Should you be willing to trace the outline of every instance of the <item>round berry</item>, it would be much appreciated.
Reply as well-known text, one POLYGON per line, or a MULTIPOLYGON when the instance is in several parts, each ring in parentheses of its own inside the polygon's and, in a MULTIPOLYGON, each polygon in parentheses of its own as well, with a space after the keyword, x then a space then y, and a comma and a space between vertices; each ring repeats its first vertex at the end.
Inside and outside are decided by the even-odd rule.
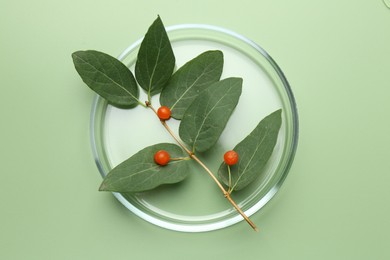
POLYGON ((157 114, 161 121, 162 120, 168 120, 171 116, 171 111, 169 107, 165 106, 161 106, 157 111, 157 114))
POLYGON ((238 161, 239 157, 237 153, 238 152, 236 152, 232 150, 228 151, 224 154, 224 160, 226 164, 230 166, 235 165, 238 161))
POLYGON ((162 166, 164 166, 168 164, 170 160, 170 156, 168 152, 164 150, 160 150, 156 152, 154 156, 154 161, 158 164, 162 166))

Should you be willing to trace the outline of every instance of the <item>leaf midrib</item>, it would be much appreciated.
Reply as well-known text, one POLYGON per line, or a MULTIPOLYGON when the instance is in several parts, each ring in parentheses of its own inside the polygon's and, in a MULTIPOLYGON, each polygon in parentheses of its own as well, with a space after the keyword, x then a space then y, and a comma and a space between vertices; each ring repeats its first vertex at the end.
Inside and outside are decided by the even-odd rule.
POLYGON ((193 149, 194 151, 195 147, 197 140, 204 125, 206 120, 211 113, 217 106, 221 101, 222 99, 226 97, 232 88, 234 86, 230 86, 229 90, 225 92, 225 93, 215 104, 212 108, 206 115, 204 118, 200 127, 198 130, 198 132, 194 139, 193 149))
POLYGON ((269 131, 265 131, 267 132, 263 135, 261 140, 256 147, 256 148, 250 159, 243 170, 241 174, 240 174, 232 188, 232 190, 236 187, 239 182, 239 181, 241 178, 245 173, 247 169, 251 163, 254 157, 258 150, 261 146, 263 142, 269 131))
MULTIPOLYGON (((123 177, 117 179, 117 181, 111 183, 113 183, 113 184, 118 182, 122 182, 123 180, 127 180, 129 178, 133 178, 133 177, 143 173, 147 171, 149 171, 163 166, 155 165, 154 166, 144 169, 140 171, 135 172, 132 174, 127 176, 123 176, 123 177)), ((169 163, 171 164, 175 164, 181 162, 179 161, 173 161, 169 163)), ((149 178, 145 178, 144 182, 149 179, 152 178, 152 175, 151 175, 147 177, 149 178)), ((146 163, 142 163, 140 164, 144 164, 146 163)))
POLYGON ((152 86, 153 78, 156 71, 157 65, 159 62, 159 61, 161 50, 162 41, 162 37, 160 37, 159 45, 156 61, 155 63, 150 77, 148 89, 148 94, 150 97, 152 86))

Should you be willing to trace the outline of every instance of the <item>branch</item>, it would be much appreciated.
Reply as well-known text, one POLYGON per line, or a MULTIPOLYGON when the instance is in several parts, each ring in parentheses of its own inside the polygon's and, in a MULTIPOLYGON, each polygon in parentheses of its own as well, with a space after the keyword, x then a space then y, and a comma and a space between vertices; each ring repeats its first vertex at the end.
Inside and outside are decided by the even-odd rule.
MULTIPOLYGON (((222 192, 224 196, 233 206, 240 214, 249 225, 256 231, 258 231, 257 227, 241 209, 235 202, 231 197, 229 192, 225 190, 225 189, 208 167, 191 151, 182 143, 180 139, 176 137, 174 133, 167 124, 165 120, 160 120, 163 126, 174 139, 187 153, 190 157, 191 158, 197 162, 200 166, 204 168, 204 169, 214 181, 218 186, 222 192)), ((145 103, 147 107, 151 108, 157 116, 157 112, 150 102, 146 101, 145 103)))

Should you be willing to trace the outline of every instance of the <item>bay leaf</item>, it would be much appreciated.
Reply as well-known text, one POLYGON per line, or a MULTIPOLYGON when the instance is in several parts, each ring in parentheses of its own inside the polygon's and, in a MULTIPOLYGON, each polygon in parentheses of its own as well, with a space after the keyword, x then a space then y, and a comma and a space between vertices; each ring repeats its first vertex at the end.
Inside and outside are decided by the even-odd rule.
POLYGON ((189 160, 176 160, 170 161, 166 166, 161 166, 155 163, 154 158, 155 153, 160 150, 165 150, 170 154, 171 158, 181 158, 188 155, 176 144, 164 143, 161 143, 146 147, 112 169, 104 179, 99 189, 101 191, 124 192, 139 192, 153 189, 163 184, 170 184, 179 182, 183 180, 188 176, 189 170, 189 160))
POLYGON ((193 101, 184 114, 184 115, 179 127, 179 135, 182 140, 189 145, 192 146, 193 151, 203 152, 206 151, 215 145, 223 131, 231 115, 239 100, 242 90, 242 78, 228 78, 212 84, 205 90, 199 94, 197 98, 193 101))
POLYGON ((139 90, 134 77, 130 70, 121 62, 115 58, 107 54, 92 50, 88 50, 86 51, 77 51, 72 54, 72 58, 76 69, 79 74, 88 87, 107 100, 111 104, 118 107, 135 107, 139 102, 138 98, 139 96, 139 90))
POLYGON ((171 117, 178 119, 182 119, 184 113, 191 103, 198 95, 202 91, 211 84, 219 80, 221 76, 223 68, 223 52, 215 50, 217 51, 207 51, 199 55, 185 64, 174 73, 166 86, 161 93, 160 100, 161 105, 168 106, 171 110, 171 117))
POLYGON ((168 81, 172 74, 175 66, 175 57, 172 49, 171 44, 161 19, 158 17, 149 28, 140 46, 135 67, 135 75, 139 84, 148 94, 149 98, 153 95, 161 92, 161 91, 168 81))
MULTIPOLYGON (((233 190, 240 190, 242 189, 254 181, 262 172, 272 154, 277 141, 278 136, 282 121, 281 116, 282 109, 279 109, 269 115, 259 122, 259 123, 251 133, 238 144, 234 148, 233 150, 238 153, 239 157, 238 163, 230 167, 231 171, 231 181, 233 190)), ((229 185, 229 177, 227 165, 223 162, 220 166, 217 174, 224 184, 229 185)))

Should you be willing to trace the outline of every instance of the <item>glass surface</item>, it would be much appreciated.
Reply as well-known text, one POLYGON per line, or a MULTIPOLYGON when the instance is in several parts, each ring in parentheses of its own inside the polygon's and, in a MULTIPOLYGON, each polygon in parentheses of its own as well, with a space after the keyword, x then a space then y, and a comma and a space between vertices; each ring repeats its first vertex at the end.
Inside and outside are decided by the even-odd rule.
MULTIPOLYGON (((221 78, 236 77, 243 77, 243 89, 240 100, 219 141, 210 151, 199 156, 212 171, 216 173, 223 157, 224 152, 231 149, 251 132, 262 118, 282 107, 282 125, 274 151, 264 170, 257 180, 241 191, 232 193, 232 197, 247 215, 251 216, 263 207, 275 194, 287 175, 295 153, 298 137, 298 120, 295 102, 290 88, 281 70, 268 54, 255 43, 240 35, 222 28, 205 25, 179 25, 166 28, 176 57, 176 64, 178 68, 204 51, 216 49, 224 52, 224 70, 221 78)), ((189 178, 180 183, 172 185, 164 185, 154 190, 135 194, 124 194, 114 193, 115 197, 132 212, 151 223, 171 230, 190 232, 200 232, 220 229, 244 220, 224 197, 222 193, 207 173, 194 163, 189 178)), ((151 110, 140 106, 133 109, 126 110, 113 107, 100 97, 95 98, 91 115, 91 142, 97 166, 102 176, 106 175, 112 168, 146 146, 162 142, 174 142, 151 110)), ((118 58, 133 71, 141 38, 125 50, 118 58)), ((167 122, 176 133, 179 122, 173 119, 167 122)), ((151 100, 155 107, 159 106, 158 94, 151 100)), ((147 100, 145 93, 141 94, 140 100, 147 100)))

